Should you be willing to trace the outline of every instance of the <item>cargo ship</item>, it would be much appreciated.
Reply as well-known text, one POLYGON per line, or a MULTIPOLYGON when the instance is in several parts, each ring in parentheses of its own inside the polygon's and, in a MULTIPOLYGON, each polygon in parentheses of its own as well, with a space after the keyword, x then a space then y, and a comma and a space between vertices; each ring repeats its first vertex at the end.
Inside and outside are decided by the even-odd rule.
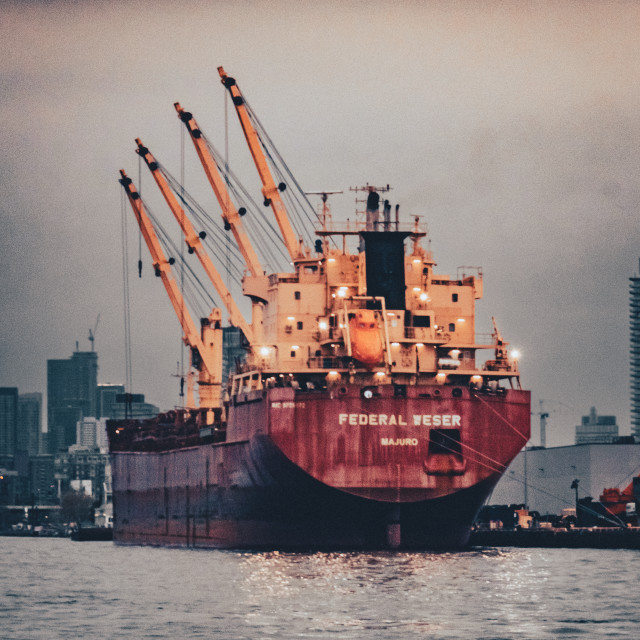
POLYGON ((241 289, 251 304, 251 320, 246 320, 202 244, 205 234, 194 229, 162 166, 138 138, 137 152, 145 161, 181 228, 190 253, 196 255, 223 303, 197 325, 186 310, 182 294, 142 198, 129 177, 121 170, 121 183, 183 330, 198 388, 185 404, 152 420, 111 421, 108 425, 113 478, 114 540, 119 543, 246 549, 418 549, 459 548, 468 543, 473 519, 510 463, 530 436, 530 393, 521 388, 517 361, 494 322, 492 334, 475 334, 475 301, 482 297, 482 269, 462 266, 455 277, 437 274, 431 251, 423 246, 427 233, 416 216, 404 223, 387 198, 390 187, 369 185, 354 189, 357 213, 352 221, 333 222, 326 193, 322 193, 312 248, 293 230, 283 196, 290 184, 275 181, 261 131, 235 80, 219 68, 222 84, 228 89, 262 183, 265 209, 272 211, 292 269, 274 273, 266 272, 243 224, 243 207, 235 209, 223 167, 191 113, 175 104, 218 200, 225 229, 232 234, 245 266, 241 289), (242 336, 244 357, 223 377, 223 309, 242 336))

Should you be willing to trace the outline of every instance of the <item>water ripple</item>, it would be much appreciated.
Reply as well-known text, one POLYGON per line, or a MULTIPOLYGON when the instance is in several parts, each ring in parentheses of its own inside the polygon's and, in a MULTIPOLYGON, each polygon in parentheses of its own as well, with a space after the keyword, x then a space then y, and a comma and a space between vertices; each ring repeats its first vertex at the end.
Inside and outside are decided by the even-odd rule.
POLYGON ((75 543, 68 540, 5 538, 0 546, 0 626, 3 640, 80 638, 216 638, 238 640, 259 638, 430 639, 506 639, 636 638, 640 617, 632 597, 640 575, 640 553, 633 551, 510 549, 481 549, 458 553, 244 553, 115 546, 110 543, 75 543))

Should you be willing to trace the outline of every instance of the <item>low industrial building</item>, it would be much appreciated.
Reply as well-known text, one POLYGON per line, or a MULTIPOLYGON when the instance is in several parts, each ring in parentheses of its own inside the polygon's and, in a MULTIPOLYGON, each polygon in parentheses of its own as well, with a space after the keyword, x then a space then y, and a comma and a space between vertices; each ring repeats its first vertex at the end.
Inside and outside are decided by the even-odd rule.
POLYGON ((577 491, 579 499, 590 495, 596 501, 605 488, 625 488, 640 471, 640 444, 585 444, 551 448, 530 448, 522 451, 513 461, 489 498, 487 505, 526 504, 528 508, 541 514, 560 514, 564 508, 576 506, 576 487, 571 485, 577 480, 577 491))

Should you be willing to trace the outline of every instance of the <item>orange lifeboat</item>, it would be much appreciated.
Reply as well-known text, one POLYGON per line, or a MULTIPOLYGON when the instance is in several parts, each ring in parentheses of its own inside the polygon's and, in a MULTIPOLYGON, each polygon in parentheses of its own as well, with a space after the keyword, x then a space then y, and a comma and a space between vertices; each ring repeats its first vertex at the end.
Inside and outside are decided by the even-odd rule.
POLYGON ((383 353, 383 347, 378 324, 374 311, 365 309, 357 311, 354 317, 349 322, 349 327, 353 357, 364 364, 367 368, 371 368, 377 364, 382 359, 383 353))

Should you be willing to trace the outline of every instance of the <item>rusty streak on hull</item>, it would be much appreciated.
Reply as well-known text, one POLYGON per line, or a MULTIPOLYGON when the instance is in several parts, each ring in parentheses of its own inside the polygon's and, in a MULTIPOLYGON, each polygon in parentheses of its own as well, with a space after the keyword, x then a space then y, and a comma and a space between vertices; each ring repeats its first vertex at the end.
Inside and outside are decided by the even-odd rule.
POLYGON ((226 548, 447 548, 463 546, 468 540, 470 527, 479 508, 529 436, 529 391, 506 390, 498 394, 481 394, 462 387, 405 387, 400 395, 392 385, 377 387, 369 398, 362 387, 345 385, 322 391, 305 392, 291 388, 274 388, 234 399, 230 406, 227 441, 164 451, 119 451, 112 446, 114 513, 114 541, 126 543, 226 548))

